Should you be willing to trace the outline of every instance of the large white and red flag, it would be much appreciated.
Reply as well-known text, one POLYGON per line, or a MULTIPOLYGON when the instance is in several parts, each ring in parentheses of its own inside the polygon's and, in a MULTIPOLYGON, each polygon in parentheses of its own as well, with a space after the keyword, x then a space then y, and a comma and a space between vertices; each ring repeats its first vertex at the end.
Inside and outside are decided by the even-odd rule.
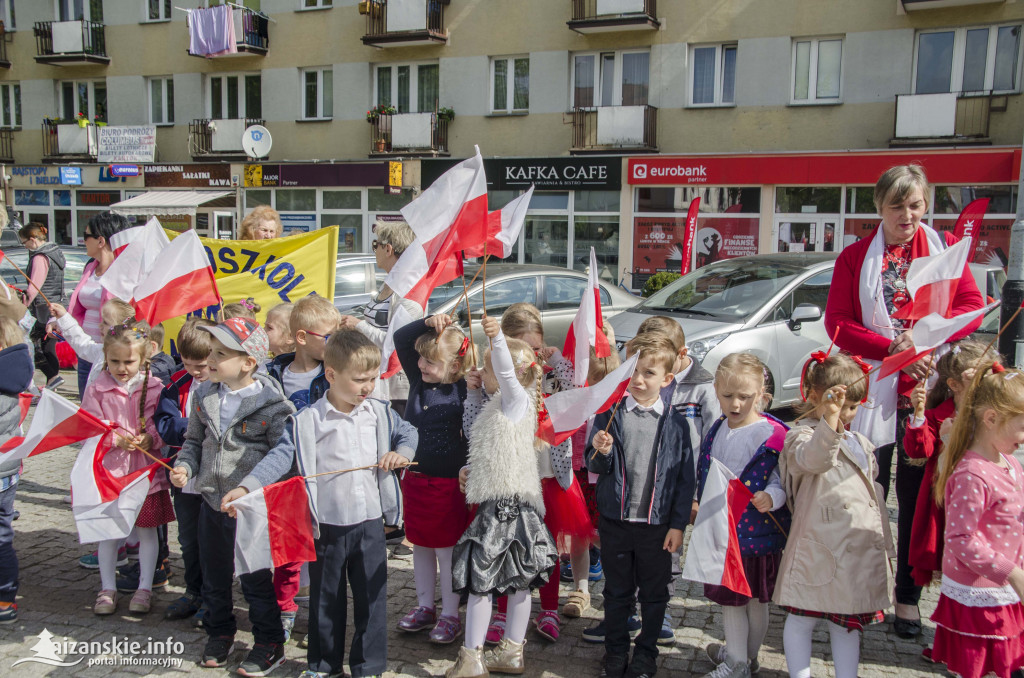
POLYGON ((971 275, 965 269, 971 251, 973 247, 971 239, 965 238, 936 255, 916 258, 912 261, 906 276, 907 291, 912 300, 893 314, 894 318, 917 320, 934 313, 947 317, 951 314, 954 296, 959 282, 964 275, 971 275))
POLYGON ((120 252, 101 279, 99 283, 115 297, 124 300, 131 300, 139 283, 152 271, 163 250, 170 242, 158 220, 154 216, 143 226, 126 230, 139 232, 120 252))
MULTIPOLYGON (((990 202, 990 198, 979 198, 966 205, 959 216, 954 228, 954 235, 961 240, 971 238, 974 242, 974 234, 981 224, 990 202)), ((968 262, 972 261, 976 250, 972 248, 968 256, 968 262)))
POLYGON ((584 292, 580 307, 567 333, 563 350, 563 356, 574 364, 574 384, 579 387, 586 383, 589 367, 590 355, 589 351, 592 346, 598 358, 611 356, 610 344, 603 330, 603 317, 601 311, 598 270, 595 250, 591 246, 588 284, 584 292))
POLYGON ((284 481, 263 487, 230 503, 236 509, 235 564, 235 573, 239 575, 296 562, 308 562, 316 560, 313 521, 304 477, 296 476, 284 481))
POLYGON ((113 250, 115 257, 120 255, 128 246, 137 239, 143 237, 145 226, 137 226, 125 229, 111 236, 108 245, 113 250))
POLYGON ((401 365, 395 348, 394 333, 415 320, 406 308, 398 303, 390 320, 382 349, 382 358, 379 372, 381 378, 389 378, 401 370, 401 365))
POLYGON ((482 242, 486 236, 487 220, 487 194, 483 160, 477 148, 476 155, 456 165, 437 180, 415 200, 401 210, 404 217, 416 235, 414 242, 403 252, 385 280, 385 284, 399 296, 414 301, 425 309, 430 294, 436 286, 452 280, 462 273, 461 259, 458 252, 475 242, 482 242))
MULTIPOLYGON (((43 389, 34 415, 26 435, 12 437, 0 446, 0 462, 8 462, 33 456, 105 433, 111 429, 108 425, 65 398, 48 389, 43 389)), ((25 399, 21 399, 20 403, 24 412, 25 399)))
POLYGON ((639 353, 636 353, 598 383, 588 387, 563 391, 545 398, 546 418, 542 415, 538 431, 538 437, 552 445, 558 445, 570 436, 593 416, 607 410, 624 396, 638 361, 639 353))
POLYGON ((123 476, 114 475, 103 464, 104 457, 111 451, 112 435, 97 435, 85 441, 72 469, 71 476, 72 508, 81 544, 106 540, 126 538, 133 529, 140 510, 148 494, 156 473, 162 470, 157 462, 123 476))
POLYGON ((194 230, 189 230, 176 237, 161 253, 159 267, 155 267, 135 288, 134 303, 137 317, 153 325, 207 306, 218 304, 220 299, 213 271, 205 250, 194 230))
POLYGON ((737 533, 737 525, 753 496, 752 492, 718 460, 712 458, 702 497, 687 550, 682 575, 684 579, 724 587, 736 593, 748 596, 752 596, 742 561, 737 533))
POLYGON ((887 357, 881 363, 877 379, 881 380, 895 373, 920 359, 948 341, 955 335, 982 317, 1000 302, 995 302, 980 309, 949 318, 936 313, 927 316, 918 321, 914 326, 912 334, 913 347, 887 357))
POLYGON ((524 223, 535 188, 532 184, 525 193, 511 201, 501 209, 489 213, 487 219, 486 248, 483 242, 464 246, 464 256, 468 258, 487 256, 492 256, 504 259, 512 255, 524 223))

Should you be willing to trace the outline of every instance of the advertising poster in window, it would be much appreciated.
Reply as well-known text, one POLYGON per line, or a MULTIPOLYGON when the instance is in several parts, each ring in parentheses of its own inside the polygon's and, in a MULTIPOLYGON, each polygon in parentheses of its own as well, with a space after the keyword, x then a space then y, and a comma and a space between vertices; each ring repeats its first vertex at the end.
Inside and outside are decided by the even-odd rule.
MULTIPOLYGON (((972 262, 980 264, 1003 267, 1007 267, 1010 248, 1010 236, 1014 218, 986 218, 975 232, 974 237, 975 252, 972 262)), ((955 228, 956 218, 949 219, 935 219, 932 223, 933 227, 941 231, 951 231, 955 228)))
MULTIPOLYGON (((648 275, 663 271, 680 272, 686 223, 685 215, 669 217, 637 217, 634 221, 634 246, 633 261, 634 273, 648 275)), ((756 254, 758 250, 759 217, 714 217, 702 216, 698 218, 696 237, 693 246, 695 253, 695 267, 699 268, 715 261, 756 254)))

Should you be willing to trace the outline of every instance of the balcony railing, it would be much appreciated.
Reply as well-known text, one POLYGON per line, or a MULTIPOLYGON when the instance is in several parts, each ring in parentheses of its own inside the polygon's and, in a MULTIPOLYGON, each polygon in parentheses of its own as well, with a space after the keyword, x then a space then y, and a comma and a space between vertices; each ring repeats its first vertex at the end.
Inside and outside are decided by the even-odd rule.
POLYGON ((102 23, 82 20, 75 21, 57 21, 35 22, 34 27, 37 49, 36 61, 41 63, 58 64, 89 63, 108 64, 110 59, 106 52, 105 41, 105 28, 102 23))
POLYGON ((0 129, 0 162, 12 164, 14 163, 13 149, 13 131, 10 129, 0 129))
POLYGON ((44 162, 63 161, 95 161, 98 149, 97 138, 97 126, 93 124, 82 126, 76 122, 68 123, 60 123, 47 119, 42 123, 43 158, 44 162))
POLYGON ((572 0, 572 19, 566 23, 570 29, 583 34, 590 33, 651 30, 657 30, 660 26, 657 16, 656 0, 572 0))
POLYGON ((657 108, 649 105, 636 106, 582 107, 574 108, 571 114, 573 134, 571 152, 576 154, 623 151, 638 152, 657 152, 657 108))
POLYGON ((943 9, 953 7, 962 7, 971 5, 988 4, 1000 4, 1005 2, 1005 0, 902 0, 902 4, 905 11, 913 11, 935 9, 943 9))
POLYGON ((911 95, 897 95, 894 129, 891 145, 902 145, 918 143, 925 139, 930 142, 945 141, 953 143, 989 143, 990 112, 1005 110, 1005 105, 994 105, 995 100, 1005 101, 1004 97, 994 97, 990 91, 978 92, 970 92, 911 95))
POLYGON ((448 126, 449 120, 434 113, 408 113, 406 114, 383 114, 371 123, 371 157, 392 156, 417 157, 449 156, 448 143, 448 126))
POLYGON ((10 38, 2 21, 0 21, 0 67, 5 68, 10 68, 11 64, 8 57, 7 43, 10 38))
POLYGON ((246 157, 242 144, 243 132, 251 125, 264 125, 265 120, 252 118, 243 119, 195 119, 189 123, 189 148, 192 158, 209 158, 213 157, 224 159, 237 158, 241 159, 246 157))
POLYGON ((366 13, 366 33, 362 39, 364 44, 383 48, 438 44, 446 44, 448 40, 448 33, 445 27, 444 11, 450 0, 365 0, 361 5, 360 10, 366 13))
POLYGON ((237 52, 213 55, 195 54, 191 55, 206 58, 216 58, 252 55, 265 56, 269 49, 269 18, 260 12, 247 8, 234 8, 232 14, 236 39, 236 46, 237 52))

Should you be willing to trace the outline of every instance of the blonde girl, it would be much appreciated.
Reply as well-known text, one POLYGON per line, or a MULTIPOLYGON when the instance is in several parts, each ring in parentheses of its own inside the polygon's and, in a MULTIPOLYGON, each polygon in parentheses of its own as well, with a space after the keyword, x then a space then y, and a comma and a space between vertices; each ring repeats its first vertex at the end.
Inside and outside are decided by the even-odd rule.
POLYGON ((716 369, 714 385, 722 413, 703 440, 698 470, 698 503, 702 494, 712 458, 722 463, 753 492, 753 499, 740 518, 737 528, 738 541, 751 597, 736 593, 722 586, 704 585, 705 597, 722 606, 725 645, 713 642, 706 649, 709 658, 718 666, 709 676, 713 678, 744 678, 758 669, 757 656, 768 627, 770 603, 790 521, 790 514, 777 465, 788 427, 778 419, 761 411, 765 397, 765 366, 753 353, 727 355, 716 369))
POLYGON ((970 387, 963 397, 948 444, 940 459, 934 490, 937 501, 946 508, 946 518, 940 599, 931 619, 936 625, 932 658, 963 678, 977 678, 991 674, 1005 678, 1024 666, 1024 529, 1024 470, 1012 454, 1024 441, 1024 374, 1015 369, 1006 369, 997 362, 978 367, 970 387))
POLYGON ((861 365, 845 353, 828 356, 818 353, 805 366, 802 387, 806 400, 796 424, 787 434, 779 465, 793 519, 775 587, 774 601, 789 612, 784 630, 784 651, 791 678, 810 678, 812 635, 819 621, 824 620, 830 633, 835 678, 857 678, 861 632, 864 626, 884 620, 883 610, 892 606, 893 574, 888 558, 896 556, 881 488, 875 481, 879 471, 870 441, 863 435, 846 431, 868 393, 861 365))
MULTIPOLYGON (((157 406, 162 386, 161 381, 149 372, 149 359, 152 348, 148 324, 131 319, 108 329, 103 342, 104 367, 101 374, 87 386, 83 399, 83 408, 101 419, 114 422, 119 427, 116 433, 110 433, 112 449, 104 458, 103 464, 114 476, 124 476, 151 464, 153 459, 133 448, 133 444, 158 456, 163 445, 152 419, 157 406)), ((136 521, 135 531, 139 539, 140 583, 128 606, 131 613, 148 613, 151 605, 153 575, 156 567, 159 546, 156 527, 175 520, 165 474, 156 474, 136 521)), ((112 615, 117 608, 116 573, 115 569, 119 540, 102 540, 98 545, 98 553, 101 588, 93 607, 96 615, 112 615)))
POLYGON ((223 322, 228 319, 237 317, 244 318, 257 319, 257 315, 262 309, 261 305, 256 302, 253 297, 248 297, 237 302, 226 304, 221 310, 218 315, 218 322, 223 322))
POLYGON ((290 319, 294 304, 290 303, 282 303, 271 308, 267 313, 264 327, 268 335, 270 352, 275 356, 296 351, 294 336, 290 329, 290 319))

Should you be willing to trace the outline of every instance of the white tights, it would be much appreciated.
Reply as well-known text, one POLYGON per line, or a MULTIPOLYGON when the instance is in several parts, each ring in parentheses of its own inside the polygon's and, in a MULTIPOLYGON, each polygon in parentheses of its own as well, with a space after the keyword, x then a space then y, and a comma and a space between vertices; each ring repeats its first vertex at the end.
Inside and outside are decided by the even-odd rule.
MULTIPOLYGON (((470 594, 466 609, 465 646, 471 650, 483 647, 491 617, 492 607, 490 597, 470 594)), ((504 637, 515 643, 523 643, 528 628, 532 604, 531 590, 510 591, 507 598, 506 628, 504 637)))
POLYGON ((729 659, 735 663, 740 662, 745 663, 749 660, 756 658, 767 631, 769 619, 769 606, 752 599, 746 606, 723 606, 723 625, 725 634, 726 648, 729 659))
MULTIPOLYGON (((145 590, 151 590, 159 549, 159 545, 156 528, 146 528, 136 527, 134 531, 139 540, 139 556, 140 578, 139 588, 145 590)), ((116 539, 99 541, 97 549, 102 590, 116 590, 116 567, 118 550, 123 540, 116 539)))
POLYGON ((570 551, 570 560, 576 589, 585 592, 589 592, 589 577, 590 561, 589 544, 582 540, 573 540, 570 551))
MULTIPOLYGON (((820 619, 793 614, 789 614, 784 627, 784 650, 790 678, 811 678, 810 666, 813 631, 820 619)), ((861 631, 850 630, 830 622, 826 622, 829 630, 835 674, 836 678, 856 678, 859 663, 860 641, 861 631)))
POLYGON ((452 559, 453 547, 439 548, 432 548, 417 546, 413 546, 414 578, 419 606, 433 609, 435 605, 434 591, 439 569, 441 587, 442 615, 458 617, 458 611, 460 600, 460 595, 452 592, 452 559))

